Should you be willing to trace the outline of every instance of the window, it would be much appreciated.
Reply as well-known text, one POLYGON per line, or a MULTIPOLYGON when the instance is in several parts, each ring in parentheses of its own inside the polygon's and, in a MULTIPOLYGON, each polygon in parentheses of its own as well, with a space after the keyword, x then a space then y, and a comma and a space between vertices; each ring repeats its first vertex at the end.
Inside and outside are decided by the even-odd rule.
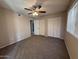
POLYGON ((68 13, 68 17, 67 26, 67 31, 76 37, 78 36, 78 3, 77 3, 73 6, 74 7, 70 9, 68 13))

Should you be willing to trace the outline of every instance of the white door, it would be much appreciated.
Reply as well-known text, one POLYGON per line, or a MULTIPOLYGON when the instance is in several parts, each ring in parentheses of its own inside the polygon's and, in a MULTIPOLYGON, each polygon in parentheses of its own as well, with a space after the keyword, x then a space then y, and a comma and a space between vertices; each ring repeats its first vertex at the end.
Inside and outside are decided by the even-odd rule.
POLYGON ((40 21, 39 24, 40 22, 40 27, 39 25, 40 29, 39 29, 40 35, 45 35, 45 20, 42 19, 38 21, 40 21))
POLYGON ((34 20, 34 33, 35 35, 39 35, 40 25, 39 20, 34 20))
POLYGON ((59 18, 48 19, 48 36, 57 37, 57 38, 61 38, 61 34, 60 36, 61 32, 61 18, 57 17, 59 18))

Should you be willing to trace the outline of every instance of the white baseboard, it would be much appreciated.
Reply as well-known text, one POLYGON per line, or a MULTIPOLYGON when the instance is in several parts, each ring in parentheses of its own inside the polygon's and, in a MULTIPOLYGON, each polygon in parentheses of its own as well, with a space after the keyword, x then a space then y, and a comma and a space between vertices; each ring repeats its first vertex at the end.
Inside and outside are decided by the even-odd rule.
MULTIPOLYGON (((13 42, 0 47, 1 50, 2 48, 9 46, 9 45, 15 44, 15 43, 19 42, 25 39, 22 39, 15 42, 13 42)), ((31 36, 29 35, 27 38, 29 38, 31 36)), ((25 38, 26 39, 26 38, 25 38)))

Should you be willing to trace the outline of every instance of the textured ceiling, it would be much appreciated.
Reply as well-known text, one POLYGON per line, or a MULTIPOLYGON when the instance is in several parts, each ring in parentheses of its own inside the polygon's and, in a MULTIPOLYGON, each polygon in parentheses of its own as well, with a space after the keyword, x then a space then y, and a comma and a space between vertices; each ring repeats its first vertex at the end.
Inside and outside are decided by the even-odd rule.
POLYGON ((31 6, 36 4, 37 3, 42 3, 42 7, 43 6, 40 10, 46 10, 48 12, 45 14, 39 14, 42 16, 43 15, 47 15, 61 12, 66 10, 69 4, 69 0, 0 0, 0 4, 1 6, 10 10, 14 10, 12 11, 16 12, 20 14, 27 15, 27 14, 29 11, 24 10, 25 7, 30 8, 31 6))

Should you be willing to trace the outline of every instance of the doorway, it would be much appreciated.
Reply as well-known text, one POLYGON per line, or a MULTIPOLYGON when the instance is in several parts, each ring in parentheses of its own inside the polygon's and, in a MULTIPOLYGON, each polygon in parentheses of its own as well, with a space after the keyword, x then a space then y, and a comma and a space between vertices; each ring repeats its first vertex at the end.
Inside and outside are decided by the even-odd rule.
POLYGON ((30 20, 30 25, 31 31, 31 35, 34 35, 34 20, 30 20))

